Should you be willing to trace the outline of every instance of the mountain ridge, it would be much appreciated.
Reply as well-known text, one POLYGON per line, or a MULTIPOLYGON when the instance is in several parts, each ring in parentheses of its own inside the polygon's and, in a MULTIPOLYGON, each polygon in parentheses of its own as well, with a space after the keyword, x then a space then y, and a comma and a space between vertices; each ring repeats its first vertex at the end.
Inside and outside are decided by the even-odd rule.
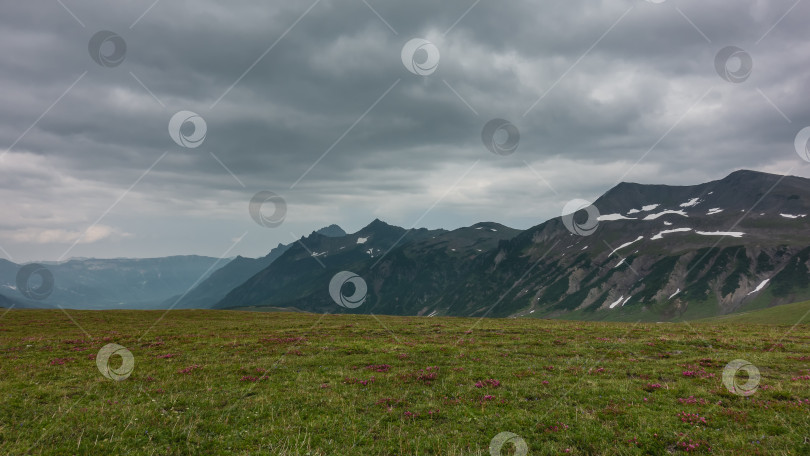
MULTIPOLYGON (((598 227, 592 236, 578 236, 566 228, 563 217, 552 218, 528 229, 484 240, 470 251, 451 246, 463 233, 477 226, 465 227, 430 236, 434 239, 412 239, 400 245, 389 245, 384 256, 325 263, 319 272, 303 271, 304 276, 286 277, 284 292, 268 284, 279 269, 294 270, 305 257, 283 256, 273 270, 257 274, 247 293, 239 286, 217 304, 217 308, 293 307, 313 311, 348 311, 334 306, 326 290, 330 277, 340 269, 351 270, 368 281, 369 295, 360 311, 404 315, 535 316, 594 319, 672 319, 723 314, 756 304, 759 296, 767 296, 770 304, 799 299, 809 294, 803 286, 792 286, 785 277, 800 276, 806 268, 809 241, 805 235, 810 211, 810 179, 738 169, 724 178, 700 184, 679 186, 619 183, 593 202, 599 213, 598 227)), ((576 222, 588 213, 579 210, 571 219, 576 222)))
MULTIPOLYGON (((194 256, 180 256, 157 259, 75 259, 47 266, 63 273, 67 270, 122 264, 144 264, 201 259, 208 270, 193 278, 187 273, 181 289, 159 301, 137 301, 135 305, 157 308, 284 308, 315 312, 354 312, 401 315, 439 315, 630 320, 666 320, 700 318, 752 310, 810 298, 810 241, 806 234, 810 224, 810 179, 786 176, 739 169, 722 178, 694 185, 673 185, 620 182, 601 195, 589 208, 578 207, 572 215, 554 217, 522 231, 492 221, 454 229, 402 228, 377 219, 351 234, 332 224, 288 244, 280 244, 258 259, 238 256, 217 268, 222 259, 194 256), (355 310, 337 307, 329 293, 329 282, 339 271, 349 271, 363 278, 369 289, 363 305, 355 310), (591 217, 597 217, 592 230, 585 226, 591 217)), ((5 287, 6 301, 27 304, 15 289, 12 277, 21 266, 0 259, 0 287, 5 287)), ((130 279, 124 279, 122 289, 96 298, 95 308, 116 308, 111 296, 144 293, 130 279)), ((71 292, 84 299, 98 292, 85 283, 71 292)), ((65 300, 65 289, 49 299, 70 307, 76 300, 65 300)), ((51 301, 31 302, 32 306, 46 305, 51 301)), ((161 284, 147 281, 153 288, 161 284)))
MULTIPOLYGON (((270 250, 265 256, 257 258, 250 258, 238 256, 220 268, 213 272, 206 278, 182 294, 173 296, 164 301, 163 308, 210 308, 220 300, 232 289, 236 287, 272 263, 296 243, 285 244, 279 243, 276 247, 270 250)), ((319 235, 330 237, 341 237, 346 235, 345 231, 336 224, 332 224, 314 231, 308 236, 319 235)))

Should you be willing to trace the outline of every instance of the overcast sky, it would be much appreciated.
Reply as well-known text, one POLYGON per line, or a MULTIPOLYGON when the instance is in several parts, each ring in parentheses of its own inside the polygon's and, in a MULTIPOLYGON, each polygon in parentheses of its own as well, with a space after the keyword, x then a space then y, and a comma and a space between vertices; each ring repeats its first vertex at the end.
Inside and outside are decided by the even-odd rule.
MULTIPOLYGON (((574 198, 593 200, 620 181, 695 185, 743 168, 810 177, 810 167, 793 149, 797 132, 810 124, 810 27, 810 3, 791 0, 674 0, 436 1, 330 0, 217 2, 164 0, 97 2, 64 0, 3 3, 0 27, 0 256, 19 262, 75 257, 149 257, 182 254, 263 256, 270 248, 335 222, 351 233, 378 218, 395 225, 450 229, 489 220, 524 229, 557 215, 574 198), (250 199, 260 191, 274 192, 287 203, 286 216, 278 227, 261 227, 248 213, 250 199), (482 130, 491 119, 504 119, 514 126, 497 131, 496 144, 520 132, 515 152, 495 155, 482 142, 482 130), (188 122, 171 136, 169 119, 182 110, 197 114, 197 130, 188 122), (718 53, 729 45, 740 48, 717 70, 718 53)), ((275 204, 264 204, 263 215, 273 219, 275 204)))

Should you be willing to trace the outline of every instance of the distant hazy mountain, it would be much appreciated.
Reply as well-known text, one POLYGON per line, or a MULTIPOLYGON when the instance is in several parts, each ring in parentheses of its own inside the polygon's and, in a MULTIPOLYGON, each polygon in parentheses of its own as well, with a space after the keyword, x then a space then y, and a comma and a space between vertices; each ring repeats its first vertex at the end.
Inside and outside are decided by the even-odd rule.
MULTIPOLYGON (((268 266, 290 248, 294 243, 289 244, 280 244, 263 257, 254 259, 239 256, 216 271, 190 291, 184 295, 173 296, 165 301, 161 307, 170 308, 210 308, 223 298, 228 292, 245 282, 255 274, 268 266)), ((328 237, 339 237, 347 235, 342 228, 334 224, 313 232, 328 237)))
MULTIPOLYGON (((620 183, 593 203, 601 215, 597 229, 588 236, 574 235, 558 217, 521 232, 488 222, 452 231, 406 230, 376 221, 357 233, 333 240, 315 234, 301 241, 308 247, 294 246, 215 305, 220 308, 287 307, 323 312, 349 312, 333 303, 327 290, 332 275, 345 269, 364 277, 369 290, 366 302, 354 312, 409 315, 524 316, 592 319, 657 320, 710 316, 810 298, 808 263, 810 256, 810 179, 739 170, 723 179, 694 186, 675 186, 620 183)), ((582 210, 573 219, 581 224, 588 215, 582 210)))
POLYGON ((22 299, 14 299, 9 297, 5 295, 0 295, 0 308, 4 308, 6 309, 13 308, 17 309, 34 308, 46 308, 49 306, 40 306, 35 302, 22 299))
POLYGON ((198 256, 172 256, 163 258, 143 259, 72 259, 66 262, 44 264, 54 277, 54 290, 45 300, 37 301, 27 299, 17 290, 16 278, 21 266, 5 260, 0 260, 0 292, 12 300, 27 303, 27 307, 52 307, 60 305, 66 308, 85 309, 146 308, 157 308, 169 297, 183 292, 229 260, 198 256))

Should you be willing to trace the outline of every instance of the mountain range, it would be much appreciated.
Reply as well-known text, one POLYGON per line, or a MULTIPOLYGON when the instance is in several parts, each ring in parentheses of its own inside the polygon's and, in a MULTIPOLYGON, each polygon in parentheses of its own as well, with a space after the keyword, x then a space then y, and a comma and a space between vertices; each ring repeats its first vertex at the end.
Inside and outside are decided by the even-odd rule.
MULTIPOLYGON (((557 217, 521 232, 489 221, 456 230, 405 230, 376 220, 358 233, 334 240, 313 234, 301 242, 309 248, 295 246, 266 268, 229 293, 214 307, 249 309, 278 307, 320 312, 355 312, 402 315, 521 316, 607 320, 666 320, 714 316, 810 298, 807 263, 810 256, 807 215, 810 211, 810 179, 742 170, 716 181, 690 186, 676 186, 621 183, 592 203, 599 215, 593 232, 580 236, 565 226, 565 217, 557 217), (353 310, 337 306, 328 292, 330 278, 342 270, 352 271, 368 283, 368 295, 362 306, 353 310)), ((589 213, 582 209, 571 217, 576 224, 585 224, 589 213)))
MULTIPOLYGON (((687 186, 620 183, 592 203, 574 205, 569 214, 551 219, 525 230, 513 229, 491 221, 453 230, 406 229, 375 220, 356 233, 348 234, 334 224, 292 243, 278 246, 259 259, 236 257, 217 269, 216 259, 203 257, 174 257, 146 260, 83 260, 48 266, 58 278, 54 294, 39 305, 55 302, 70 308, 85 299, 90 308, 107 308, 136 303, 140 306, 264 310, 289 310, 338 313, 352 312, 396 315, 564 318, 594 320, 658 321, 703 318, 809 299, 810 221, 810 179, 742 170, 716 181, 687 186), (362 279, 365 289, 355 281, 329 290, 333 278, 343 270, 362 279), (345 296, 363 294, 360 306, 341 305, 335 298, 335 289, 345 296), (104 282, 103 292, 93 288, 104 282)), ((0 261, 0 286, 7 286, 20 266, 0 261)), ((19 300, 19 295, 5 293, 11 300, 19 300)))
MULTIPOLYGON (((0 292, 20 307, 50 307, 59 306, 78 309, 114 309, 118 308, 147 309, 160 308, 167 296, 180 293, 194 286, 198 280, 204 279, 213 271, 231 260, 192 255, 139 259, 84 259, 78 258, 56 263, 41 263, 53 277, 53 288, 45 299, 32 299, 19 292, 17 278, 22 266, 0 258, 0 292)), ((35 289, 42 280, 40 276, 34 274, 27 286, 35 289)))

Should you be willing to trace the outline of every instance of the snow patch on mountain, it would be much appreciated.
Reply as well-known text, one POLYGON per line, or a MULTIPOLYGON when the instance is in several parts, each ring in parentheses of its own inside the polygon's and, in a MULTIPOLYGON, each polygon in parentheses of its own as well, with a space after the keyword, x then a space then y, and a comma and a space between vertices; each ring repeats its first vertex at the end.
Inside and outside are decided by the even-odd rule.
POLYGON ((756 288, 747 294, 747 295, 751 295, 756 293, 760 291, 766 286, 770 279, 770 278, 763 280, 756 288))
POLYGON ((676 214, 681 216, 688 217, 685 211, 681 210, 664 210, 664 211, 652 214, 647 215, 643 220, 647 221, 650 220, 654 220, 664 215, 671 214, 676 214))
POLYGON ((806 217, 806 214, 793 215, 793 214, 780 213, 780 217, 781 216, 785 218, 793 219, 806 217))
POLYGON ((701 201, 699 198, 695 197, 686 202, 680 204, 680 207, 685 207, 683 208, 689 207, 693 207, 700 203, 701 201))
POLYGON ((611 256, 616 252, 621 249, 629 246, 636 242, 640 241, 641 240, 645 238, 643 236, 639 236, 639 237, 632 241, 623 244, 616 248, 611 252, 609 256, 611 256))
POLYGON ((357 244, 363 244, 367 242, 368 238, 360 237, 357 240, 357 244))
POLYGON ((678 232, 687 232, 693 230, 690 228, 674 228, 676 229, 664 230, 655 235, 651 237, 651 240, 662 239, 664 234, 668 234, 678 232))
POLYGON ((635 208, 628 211, 628 215, 637 213, 642 212, 647 212, 655 209, 661 205, 659 204, 651 204, 649 205, 645 205, 640 209, 635 209, 635 208))
POLYGON ((670 295, 668 299, 671 299, 677 295, 681 292, 681 289, 679 287, 674 293, 670 295))
POLYGON ((714 232, 696 231, 696 233, 700 235, 711 236, 729 236, 733 237, 738 238, 742 237, 745 233, 741 232, 722 232, 720 231, 714 232))
POLYGON ((597 220, 600 221, 613 221, 625 219, 626 220, 637 220, 636 218, 628 217, 622 215, 617 213, 618 214, 614 214, 600 215, 597 220))
POLYGON ((723 209, 719 208, 712 208, 708 211, 707 215, 713 215, 719 213, 723 211, 723 209))

